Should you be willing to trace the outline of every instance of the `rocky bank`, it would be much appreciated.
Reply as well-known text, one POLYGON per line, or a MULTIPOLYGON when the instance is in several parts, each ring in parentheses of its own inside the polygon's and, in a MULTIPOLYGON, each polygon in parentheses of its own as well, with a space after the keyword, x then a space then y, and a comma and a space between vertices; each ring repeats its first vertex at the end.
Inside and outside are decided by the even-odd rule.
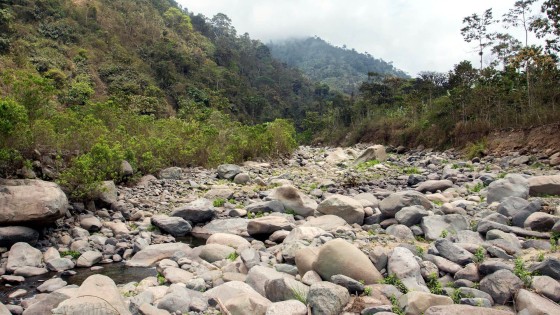
POLYGON ((0 181, 0 281, 4 287, 0 314, 268 314, 482 314, 560 314, 560 255, 556 244, 560 234, 560 151, 512 152, 467 161, 456 151, 436 152, 424 149, 387 148, 378 145, 370 147, 336 148, 302 147, 288 159, 269 163, 247 162, 242 165, 222 165, 216 169, 188 168, 167 168, 155 176, 143 176, 136 184, 124 186, 105 181, 102 195, 88 203, 71 203, 56 184, 34 179, 0 181), (132 268, 155 268, 153 277, 116 283, 102 271, 117 262, 132 268), (64 281, 85 270, 97 272, 77 286, 64 281), (201 244, 180 242, 185 236, 205 239, 201 244), (36 288, 24 285, 41 278, 36 288))

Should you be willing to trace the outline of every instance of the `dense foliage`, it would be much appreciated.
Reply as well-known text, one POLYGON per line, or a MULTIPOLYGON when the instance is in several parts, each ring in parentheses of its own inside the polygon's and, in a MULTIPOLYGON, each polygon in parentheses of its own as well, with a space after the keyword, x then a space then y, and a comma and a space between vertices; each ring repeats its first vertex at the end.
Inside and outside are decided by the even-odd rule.
POLYGON ((273 56, 293 67, 299 68, 308 76, 315 81, 326 84, 332 89, 344 92, 349 95, 358 93, 358 89, 362 82, 367 80, 368 73, 376 73, 381 75, 405 78, 409 76, 404 72, 395 68, 390 62, 386 62, 375 58, 368 53, 360 53, 353 49, 348 49, 345 47, 337 47, 330 44, 318 37, 307 37, 309 38, 291 39, 269 43, 270 48, 273 56))

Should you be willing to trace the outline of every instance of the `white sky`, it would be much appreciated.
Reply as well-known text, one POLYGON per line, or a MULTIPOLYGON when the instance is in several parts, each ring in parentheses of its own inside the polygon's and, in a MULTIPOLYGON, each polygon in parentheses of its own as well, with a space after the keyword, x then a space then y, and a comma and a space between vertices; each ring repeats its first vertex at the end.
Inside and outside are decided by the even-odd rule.
MULTIPOLYGON (((360 52, 368 52, 376 58, 392 61, 395 66, 414 76, 421 71, 436 71, 445 72, 452 69, 454 64, 466 59, 473 61, 473 65, 478 66, 478 57, 472 44, 465 43, 460 33, 463 18, 476 12, 480 14, 492 6, 495 19, 501 18, 514 4, 515 0, 337 0, 176 0, 185 8, 194 13, 201 13, 210 18, 217 13, 223 13, 230 17, 239 34, 249 33, 252 38, 266 42, 291 37, 304 37, 316 35, 336 46, 346 45, 349 49, 354 48, 360 52)), ((539 6, 535 4, 533 14, 539 13, 539 6)), ((510 32, 521 36, 520 30, 510 32)))

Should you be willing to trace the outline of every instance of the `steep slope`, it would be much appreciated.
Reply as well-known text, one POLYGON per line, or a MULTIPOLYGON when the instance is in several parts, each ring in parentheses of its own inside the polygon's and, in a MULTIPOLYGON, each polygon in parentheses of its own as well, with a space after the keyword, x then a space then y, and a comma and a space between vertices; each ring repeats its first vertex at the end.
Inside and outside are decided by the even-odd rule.
POLYGON ((340 48, 332 45, 318 37, 308 37, 310 38, 292 39, 268 43, 273 56, 281 60, 291 66, 301 69, 307 76, 313 80, 323 82, 333 89, 343 91, 348 94, 356 93, 362 82, 367 80, 369 72, 378 74, 406 78, 409 76, 404 72, 396 68, 390 63, 375 58, 367 53, 360 53, 353 49, 340 48))

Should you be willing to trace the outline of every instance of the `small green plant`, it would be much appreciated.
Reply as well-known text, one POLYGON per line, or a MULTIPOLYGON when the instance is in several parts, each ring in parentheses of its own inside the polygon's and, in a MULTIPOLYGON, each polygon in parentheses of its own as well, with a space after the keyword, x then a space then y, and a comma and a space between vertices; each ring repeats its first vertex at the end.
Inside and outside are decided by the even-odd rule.
MULTIPOLYGON (((550 252, 556 252, 558 248, 558 239, 555 237, 551 236, 550 241, 551 249, 550 247, 550 252)), ((555 233, 554 231, 553 233, 555 233)))
POLYGON ((470 226, 470 227, 472 231, 476 232, 478 227, 478 221, 473 220, 469 222, 470 226))
POLYGON ((485 172, 490 172, 491 168, 489 164, 486 164, 484 168, 485 172))
POLYGON ((532 276, 533 274, 529 271, 527 270, 522 259, 518 257, 518 258, 515 259, 514 264, 515 262, 514 270, 514 274, 522 280, 525 286, 526 287, 530 287, 532 280, 532 276))
POLYGON ((76 259, 81 256, 81 253, 77 251, 69 250, 71 251, 64 251, 60 252, 61 257, 70 256, 74 259, 76 259))
POLYGON ((431 273, 428 277, 426 284, 432 294, 443 295, 444 291, 441 283, 438 278, 438 275, 435 273, 431 273))
POLYGON ((163 276, 164 275, 158 272, 157 276, 157 280, 159 285, 162 285, 166 283, 166 278, 163 276))
POLYGON ((295 216, 298 213, 294 212, 296 211, 290 208, 286 208, 285 211, 285 213, 291 215, 295 216))
POLYGON ((544 261, 545 257, 544 253, 542 252, 540 253, 539 253, 537 257, 537 261, 540 262, 544 261))
POLYGON ((475 297, 471 294, 463 294, 459 289, 455 289, 451 295, 451 299, 453 300, 455 304, 460 304, 461 299, 464 298, 471 298, 475 297))
POLYGON ((390 302, 391 300, 392 307, 391 311, 395 314, 400 315, 405 315, 404 311, 402 310, 400 306, 397 298, 393 295, 389 297, 390 302))
POLYGON ((356 166, 356 170, 363 171, 368 169, 380 163, 378 160, 371 160, 369 161, 360 163, 356 166))
POLYGON ((307 296, 304 291, 296 288, 292 288, 291 291, 292 291, 292 295, 294 299, 299 301, 303 303, 303 304, 307 304, 307 296))
POLYGON ((486 151, 486 140, 484 139, 480 141, 472 144, 467 148, 467 153, 466 155, 469 160, 475 158, 475 157, 479 157, 479 158, 484 156, 486 151))
POLYGON ((479 246, 475 252, 474 255, 474 259, 473 259, 475 263, 481 263, 484 261, 485 255, 485 251, 483 247, 481 246, 479 246))
POLYGON ((257 212, 255 216, 256 218, 260 218, 264 216, 264 213, 262 211, 258 211, 260 212, 257 212))
POLYGON ((381 283, 385 284, 389 284, 394 286, 400 291, 404 294, 408 293, 408 290, 401 280, 398 278, 394 274, 388 276, 381 281, 381 283))
POLYGON ((138 225, 135 223, 131 223, 130 225, 130 229, 133 231, 138 230, 138 225))
POLYGON ((231 261, 235 261, 239 256, 239 254, 238 253, 234 251, 235 252, 233 252, 227 256, 227 259, 231 261))
POLYGON ((361 279, 360 281, 359 279, 359 283, 363 285, 365 285, 365 280, 361 279))
POLYGON ((371 296, 372 292, 372 288, 368 286, 364 288, 364 295, 369 296, 371 296))
POLYGON ((226 202, 226 200, 222 198, 218 198, 213 201, 213 206, 216 207, 220 207, 224 206, 224 205, 226 202))
POLYGON ((468 191, 470 192, 477 193, 481 191, 484 187, 484 184, 481 182, 480 182, 471 187, 469 185, 468 187, 468 191))
POLYGON ((128 291, 123 293, 123 297, 132 297, 137 295, 138 294, 134 291, 128 291))
POLYGON ((506 177, 507 173, 503 172, 501 172, 497 175, 497 179, 502 179, 506 177))
POLYGON ((376 233, 373 229, 369 229, 368 231, 368 235, 371 236, 377 235, 376 234, 376 233))
POLYGON ((426 242, 426 240, 423 236, 417 235, 416 237, 415 235, 415 240, 419 242, 426 242))
POLYGON ((440 238, 447 238, 448 234, 448 232, 445 228, 444 231, 443 229, 440 235, 440 238))
POLYGON ((424 253, 425 252, 423 247, 417 245, 416 247, 416 251, 419 257, 423 257, 424 253))
POLYGON ((153 232, 159 229, 155 226, 150 224, 147 228, 146 230, 149 232, 153 232))
POLYGON ((443 204, 443 202, 439 200, 435 200, 433 201, 432 201, 436 206, 441 207, 443 204))
POLYGON ((420 174, 420 172, 418 168, 416 167, 408 167, 403 170, 404 173, 409 175, 416 174, 420 174))
POLYGON ((254 216, 255 215, 251 212, 247 212, 247 217, 248 219, 252 219, 254 216))

